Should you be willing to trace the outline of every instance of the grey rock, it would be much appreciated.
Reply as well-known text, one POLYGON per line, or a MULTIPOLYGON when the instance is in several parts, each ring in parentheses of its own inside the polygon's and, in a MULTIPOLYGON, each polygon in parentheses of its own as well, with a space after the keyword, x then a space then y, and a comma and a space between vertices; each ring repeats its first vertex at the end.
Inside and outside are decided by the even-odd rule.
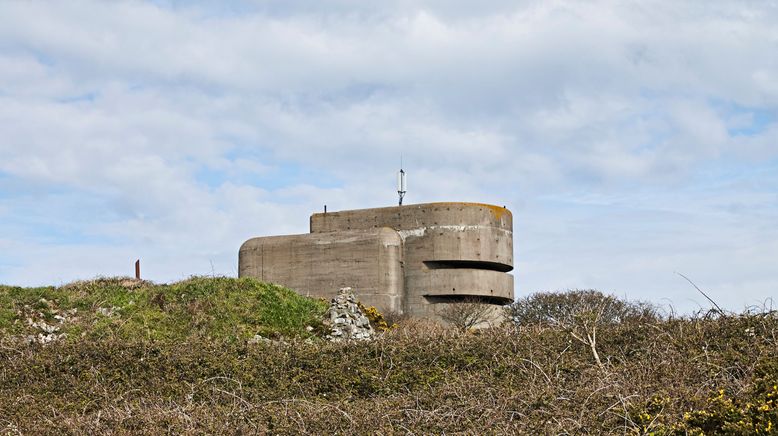
POLYGON ((370 324, 368 319, 361 311, 358 306, 356 297, 351 288, 342 288, 334 299, 332 299, 330 306, 324 320, 324 324, 330 329, 330 333, 325 338, 331 341, 368 340, 374 336, 374 330, 370 324))
POLYGON ((273 342, 273 341, 258 334, 256 334, 256 335, 248 340, 248 345, 253 345, 261 343, 265 343, 269 344, 273 342))
POLYGON ((103 307, 99 307, 96 312, 101 315, 106 317, 110 317, 114 315, 116 310, 120 308, 114 306, 110 308, 103 307))

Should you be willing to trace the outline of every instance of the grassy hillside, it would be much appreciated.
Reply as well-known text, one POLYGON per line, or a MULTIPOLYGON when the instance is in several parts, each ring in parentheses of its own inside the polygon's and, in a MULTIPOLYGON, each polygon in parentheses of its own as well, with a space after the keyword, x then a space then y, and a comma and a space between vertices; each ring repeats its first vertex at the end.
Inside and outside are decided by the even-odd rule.
POLYGON ((128 290, 115 280, 104 281, 105 291, 95 282, 57 289, 29 290, 2 287, 3 329, 0 338, 0 429, 12 434, 113 433, 124 434, 192 433, 355 434, 457 433, 476 434, 771 434, 778 424, 778 315, 771 313, 626 322, 604 325, 596 334, 601 367, 594 362, 591 351, 562 328, 534 325, 489 330, 476 334, 441 330, 426 324, 408 323, 370 342, 343 344, 305 339, 305 327, 324 306, 314 300, 300 299, 283 289, 248 280, 201 278, 161 287, 147 285, 128 290), (26 305, 32 307, 42 298, 89 315, 91 321, 78 321, 70 338, 43 345, 18 340, 18 319, 10 315, 26 305), (245 339, 262 328, 285 334, 285 342, 250 344, 245 339), (110 306, 131 308, 109 321, 91 313, 110 306), (198 301, 209 302, 206 309, 188 309, 198 301), (275 316, 288 310, 291 320, 275 316), (156 303, 161 292, 166 303, 156 303))
POLYGON ((302 297, 288 289, 251 279, 215 278, 198 277, 168 285, 160 285, 124 278, 101 279, 77 282, 60 287, 27 288, 0 286, 0 334, 60 338, 70 342, 83 338, 94 340, 107 339, 181 341, 199 337, 229 341, 244 340, 259 334, 266 336, 308 336, 305 326, 319 326, 321 316, 327 306, 326 302, 302 297))

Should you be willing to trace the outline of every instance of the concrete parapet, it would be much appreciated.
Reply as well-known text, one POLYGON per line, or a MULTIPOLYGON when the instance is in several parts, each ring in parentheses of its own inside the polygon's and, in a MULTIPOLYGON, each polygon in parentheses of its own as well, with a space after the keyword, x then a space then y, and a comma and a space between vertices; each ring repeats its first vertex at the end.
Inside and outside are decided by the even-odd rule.
POLYGON ((496 264, 494 268, 507 272, 513 269, 513 256, 512 231, 490 226, 466 225, 439 225, 411 231, 398 231, 404 242, 407 260, 411 263, 439 261, 461 262, 466 261, 496 264))
POLYGON ((310 227, 311 233, 315 233, 384 227, 389 227, 399 231, 417 229, 435 226, 454 225, 465 225, 494 227, 512 231, 512 215, 510 211, 503 207, 479 203, 453 202, 442 202, 390 207, 352 210, 346 211, 313 214, 310 219, 310 227))
POLYGON ((513 301, 513 276, 502 272, 479 269, 463 268, 459 269, 445 269, 423 270, 406 275, 406 284, 409 289, 420 289, 422 297, 438 296, 481 297, 494 304, 507 304, 513 301))

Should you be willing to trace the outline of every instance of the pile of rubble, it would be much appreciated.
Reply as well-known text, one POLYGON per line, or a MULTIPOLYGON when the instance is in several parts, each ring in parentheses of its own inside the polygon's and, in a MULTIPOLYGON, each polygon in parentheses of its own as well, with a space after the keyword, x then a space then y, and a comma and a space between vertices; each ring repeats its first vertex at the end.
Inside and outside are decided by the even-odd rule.
POLYGON ((368 319, 358 306, 356 298, 351 288, 341 288, 337 296, 332 300, 323 322, 330 331, 326 339, 333 341, 362 340, 368 340, 372 338, 375 332, 368 319))
MULTIPOLYGON (((33 306, 26 304, 16 312, 17 318, 17 322, 23 322, 28 327, 27 334, 23 336, 24 340, 29 343, 47 344, 63 339, 67 337, 67 333, 62 332, 66 324, 76 322, 80 320, 78 316, 78 309, 74 308, 70 309, 62 309, 58 307, 56 301, 49 300, 42 298, 33 306)), ((119 307, 114 306, 110 307, 97 307, 96 314, 105 317, 115 317, 120 315, 118 313, 119 307)))
POLYGON ((27 325, 37 333, 26 336, 26 342, 33 343, 45 344, 65 338, 67 335, 60 332, 62 325, 69 321, 74 321, 78 309, 63 310, 59 310, 52 301, 42 298, 39 302, 41 306, 46 307, 46 315, 43 310, 36 310, 26 304, 22 311, 18 311, 17 315, 25 320, 27 325), (51 318, 47 322, 47 318, 51 318))

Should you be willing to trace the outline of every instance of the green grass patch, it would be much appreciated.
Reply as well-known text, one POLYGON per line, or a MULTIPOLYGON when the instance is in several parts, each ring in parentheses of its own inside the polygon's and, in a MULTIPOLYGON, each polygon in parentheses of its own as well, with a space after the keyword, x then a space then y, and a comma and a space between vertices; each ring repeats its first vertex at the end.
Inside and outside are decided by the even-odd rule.
POLYGON ((304 297, 289 289, 249 278, 216 278, 195 277, 172 284, 155 284, 123 278, 108 278, 76 282, 60 287, 29 288, 0 286, 0 335, 38 334, 42 328, 30 324, 43 322, 57 328, 57 332, 66 334, 67 340, 116 338, 126 340, 179 341, 194 337, 199 337, 231 341, 242 341, 259 334, 272 337, 290 337, 309 336, 306 326, 318 327, 327 305, 322 301, 304 297))

